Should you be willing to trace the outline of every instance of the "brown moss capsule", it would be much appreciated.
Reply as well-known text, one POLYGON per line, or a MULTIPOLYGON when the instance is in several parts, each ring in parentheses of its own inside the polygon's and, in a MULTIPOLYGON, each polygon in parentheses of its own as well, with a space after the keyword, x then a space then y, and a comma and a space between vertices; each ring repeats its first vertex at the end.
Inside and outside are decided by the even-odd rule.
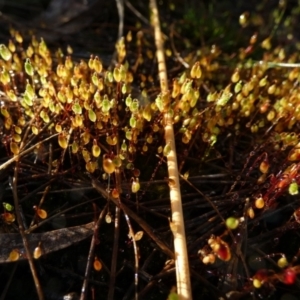
POLYGON ((116 199, 120 198, 119 197, 119 193, 118 189, 114 188, 112 191, 112 197, 116 199))
POLYGON ((94 260, 93 266, 96 271, 100 271, 102 269, 102 265, 100 261, 96 256, 94 260))
POLYGON ((13 213, 5 212, 1 215, 1 216, 5 223, 10 224, 14 222, 15 220, 15 215, 13 213))
POLYGON ((46 219, 47 217, 47 212, 43 209, 41 209, 36 206, 33 207, 33 208, 35 211, 37 216, 42 219, 46 219))

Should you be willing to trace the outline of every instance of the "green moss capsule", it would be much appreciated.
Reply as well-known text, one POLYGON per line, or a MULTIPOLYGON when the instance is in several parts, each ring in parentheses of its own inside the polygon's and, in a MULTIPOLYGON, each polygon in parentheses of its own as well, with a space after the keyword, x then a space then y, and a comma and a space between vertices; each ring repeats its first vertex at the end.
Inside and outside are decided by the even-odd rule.
POLYGON ((27 74, 28 75, 32 77, 34 74, 34 69, 29 58, 27 58, 24 64, 25 71, 27 74))
POLYGON ((1 44, 0 47, 0 54, 3 60, 8 61, 12 58, 12 55, 9 49, 3 44, 1 44))

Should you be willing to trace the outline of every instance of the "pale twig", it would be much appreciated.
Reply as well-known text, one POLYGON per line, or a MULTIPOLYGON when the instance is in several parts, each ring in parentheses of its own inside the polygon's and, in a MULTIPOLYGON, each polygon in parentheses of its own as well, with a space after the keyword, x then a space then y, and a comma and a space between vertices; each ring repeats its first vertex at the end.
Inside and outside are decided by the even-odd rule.
POLYGON ((118 40, 120 40, 122 38, 124 29, 124 0, 116 0, 116 4, 118 12, 119 18, 118 36, 118 40))
POLYGON ((162 35, 159 18, 158 10, 156 0, 150 0, 150 4, 151 22, 153 26, 155 34, 156 53, 158 64, 158 68, 160 83, 162 97, 167 98, 167 102, 165 106, 164 117, 165 143, 171 148, 167 156, 167 160, 169 179, 172 184, 170 184, 170 196, 172 216, 170 225, 174 238, 175 261, 177 285, 177 293, 180 300, 192 300, 189 265, 186 241, 185 230, 182 206, 178 168, 176 150, 175 139, 173 125, 173 119, 169 111, 170 96, 168 88, 168 82, 162 35))
POLYGON ((114 297, 115 282, 116 276, 117 260, 119 240, 120 226, 119 228, 120 218, 120 207, 116 206, 115 211, 115 218, 114 223, 115 227, 114 232, 114 238, 112 255, 111 266, 110 278, 108 295, 108 299, 113 299, 114 297))

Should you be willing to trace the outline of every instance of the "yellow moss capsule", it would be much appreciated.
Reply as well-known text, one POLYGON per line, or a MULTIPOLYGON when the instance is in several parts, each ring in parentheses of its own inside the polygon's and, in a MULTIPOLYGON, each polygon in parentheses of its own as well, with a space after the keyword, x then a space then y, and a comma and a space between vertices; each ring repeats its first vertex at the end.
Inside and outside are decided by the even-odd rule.
POLYGON ((58 140, 59 146, 64 149, 66 149, 68 146, 68 140, 66 135, 64 134, 66 133, 61 133, 60 135, 59 133, 58 140))
POLYGON ((239 16, 239 23, 242 27, 246 27, 248 23, 249 17, 249 13, 247 12, 245 12, 239 16))
POLYGON ((58 133, 62 132, 62 126, 60 124, 56 124, 55 127, 56 132, 58 133))
POLYGON ((81 127, 83 123, 83 117, 80 115, 75 115, 74 121, 76 125, 76 127, 81 127))
POLYGON ((274 110, 272 110, 268 113, 267 118, 268 119, 266 120, 271 121, 275 118, 276 114, 274 110))
POLYGON ((134 236, 134 240, 137 241, 141 240, 144 234, 144 232, 143 231, 139 231, 137 232, 136 232, 134 236))
POLYGON ((18 155, 20 151, 18 144, 14 142, 11 142, 10 144, 10 148, 11 152, 15 155, 18 155))
POLYGON ((19 32, 17 30, 14 35, 15 38, 18 43, 21 44, 23 42, 23 38, 19 32))
POLYGON ((99 157, 99 156, 101 153, 101 148, 96 144, 95 143, 92 147, 92 154, 95 158, 99 157))
POLYGON ((272 46, 271 43, 271 38, 270 37, 266 38, 266 39, 262 41, 261 46, 262 48, 266 50, 270 50, 272 46))
POLYGON ((262 284, 262 282, 258 279, 254 279, 253 282, 253 286, 258 289, 261 288, 262 284))
POLYGON ((85 150, 87 149, 82 149, 82 155, 86 163, 87 163, 91 160, 91 156, 89 152, 90 151, 85 150))
POLYGON ((149 122, 151 121, 152 115, 151 105, 147 105, 143 110, 143 118, 145 119, 149 122))
POLYGON ((15 52, 16 51, 16 47, 12 40, 10 39, 9 41, 8 48, 11 52, 15 52))
POLYGON ((191 78, 195 78, 197 79, 201 78, 202 72, 200 65, 199 61, 198 63, 197 61, 193 66, 190 73, 191 77, 191 78))
POLYGON ((248 215, 250 219, 252 219, 256 216, 255 215, 254 211, 252 207, 250 207, 249 209, 248 207, 247 214, 248 215))
POLYGON ((106 223, 110 224, 112 221, 112 216, 110 212, 108 212, 105 217, 105 219, 106 223))
POLYGON ((42 250, 40 246, 37 246, 34 250, 33 254, 33 258, 35 259, 39 259, 40 258, 42 254, 42 250))
POLYGON ((96 116, 95 112, 91 109, 88 111, 88 115, 89 119, 91 122, 95 122, 96 120, 96 116))
POLYGON ((76 141, 73 141, 71 149, 72 149, 72 153, 75 154, 78 152, 79 148, 79 147, 76 141))
POLYGON ((104 158, 103 156, 103 167, 104 171, 108 174, 112 174, 115 170, 116 167, 115 166, 112 160, 109 158, 105 156, 104 158))
POLYGON ((15 90, 9 90, 8 92, 7 90, 7 95, 10 100, 14 102, 18 101, 17 100, 17 97, 14 91, 15 90))
POLYGON ((119 68, 115 67, 113 73, 114 80, 117 82, 120 82, 121 80, 121 76, 119 68))
POLYGON ((18 134, 13 134, 12 138, 13 138, 14 141, 18 143, 21 142, 21 136, 18 134))
POLYGON ((140 186, 139 179, 137 178, 133 180, 131 188, 132 193, 136 193, 140 190, 140 186))
POLYGON ((165 155, 167 157, 170 153, 171 152, 171 148, 170 144, 169 144, 165 145, 165 146, 163 150, 164 157, 165 155))
POLYGON ((93 161, 90 161, 86 163, 86 170, 90 173, 94 173, 95 169, 96 171, 97 163, 93 161))
POLYGON ((81 140, 83 144, 84 145, 88 144, 91 138, 90 133, 86 131, 87 132, 84 132, 81 136, 81 140))
POLYGON ((276 85, 275 84, 271 84, 273 85, 269 86, 268 90, 268 94, 272 94, 270 95, 274 94, 276 89, 276 85))
POLYGON ((106 137, 106 141, 109 145, 113 146, 117 144, 117 137, 115 136, 108 136, 106 137))
POLYGON ((9 255, 8 261, 15 261, 19 260, 20 256, 20 253, 18 249, 15 249, 11 251, 9 255))
POLYGON ((98 73, 101 73, 102 69, 102 64, 97 56, 96 56, 94 60, 93 65, 94 70, 98 73))
POLYGON ((281 257, 277 262, 277 265, 281 268, 286 268, 284 267, 288 266, 288 262, 285 256, 281 257))
POLYGON ((265 203, 262 197, 260 197, 256 199, 255 202, 255 207, 258 209, 262 209, 264 207, 265 203))
POLYGON ((236 83, 240 80, 240 77, 239 70, 236 70, 231 77, 231 82, 236 83))
POLYGON ((4 69, 1 73, 0 76, 0 80, 3 85, 7 85, 10 81, 10 76, 7 70, 4 69))
POLYGON ((1 109, 1 113, 5 118, 9 118, 10 116, 10 115, 6 107, 2 106, 1 109))

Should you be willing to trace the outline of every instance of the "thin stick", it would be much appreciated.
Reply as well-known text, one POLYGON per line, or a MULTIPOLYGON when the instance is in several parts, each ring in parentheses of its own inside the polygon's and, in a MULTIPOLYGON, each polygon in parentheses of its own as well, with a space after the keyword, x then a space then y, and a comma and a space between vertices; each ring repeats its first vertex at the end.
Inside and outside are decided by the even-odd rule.
POLYGON ((19 160, 19 158, 29 153, 34 149, 37 147, 38 147, 45 142, 53 138, 54 137, 59 135, 59 133, 55 133, 57 134, 54 134, 37 143, 29 148, 25 150, 20 152, 18 155, 14 155, 13 157, 9 159, 4 163, 1 165, 0 166, 0 170, 2 170, 6 168, 12 163, 19 160))
POLYGON ((125 218, 129 229, 130 237, 131 235, 134 250, 135 264, 134 280, 135 290, 135 295, 134 299, 137 300, 138 300, 138 291, 137 293, 138 285, 138 274, 139 264, 138 249, 137 244, 135 239, 135 235, 133 230, 131 224, 130 220, 127 214, 124 211, 125 218))
POLYGON ((119 242, 119 237, 120 229, 119 225, 120 221, 120 207, 116 206, 115 211, 115 219, 114 223, 115 227, 114 232, 114 237, 113 248, 111 264, 111 269, 109 286, 108 297, 107 299, 114 299, 114 293, 116 276, 117 260, 117 258, 119 247, 118 248, 119 242))
POLYGON ((18 163, 17 161, 14 171, 14 175, 12 184, 13 190, 13 194, 15 210, 17 220, 19 229, 23 242, 24 247, 29 264, 34 281, 39 300, 43 300, 44 296, 41 287, 36 269, 34 265, 32 254, 29 248, 28 241, 25 233, 25 229, 22 220, 19 204, 17 192, 17 188, 18 168, 18 163))
POLYGON ((10 285, 12 282, 13 277, 18 266, 18 262, 16 262, 13 267, 13 269, 12 269, 9 277, 4 289, 3 290, 1 295, 0 300, 5 300, 7 295, 6 295, 10 285))
POLYGON ((121 39, 123 35, 124 25, 124 0, 116 0, 116 4, 118 12, 119 18, 118 36, 118 40, 120 40, 121 39))
MULTIPOLYGON (((179 299, 191 300, 192 299, 188 256, 186 242, 184 222, 181 197, 180 188, 180 183, 178 173, 178 168, 176 152, 175 139, 172 118, 167 107, 164 113, 165 135, 165 139, 166 145, 169 145, 171 150, 167 156, 167 160, 169 177, 171 183, 170 188, 170 197, 172 214, 171 227, 174 237, 175 260, 177 284, 177 292, 179 299)), ((158 62, 158 67, 161 91, 162 95, 169 97, 167 72, 165 60, 162 36, 156 0, 150 0, 151 20, 155 33, 156 54, 158 62)))
POLYGON ((94 251, 96 243, 96 236, 98 233, 102 220, 103 220, 107 210, 108 204, 106 204, 105 208, 102 210, 99 216, 97 223, 95 224, 93 237, 92 238, 89 252, 88 257, 88 259, 86 267, 84 280, 82 286, 80 300, 85 300, 87 291, 90 273, 91 267, 93 263, 94 253, 94 251))
POLYGON ((153 229, 141 218, 123 203, 121 203, 116 199, 114 198, 102 187, 101 186, 96 179, 92 179, 92 184, 95 189, 106 199, 112 202, 116 205, 121 207, 120 208, 142 228, 145 232, 157 245, 165 254, 171 258, 174 258, 174 254, 170 248, 160 239, 153 233, 153 229))

